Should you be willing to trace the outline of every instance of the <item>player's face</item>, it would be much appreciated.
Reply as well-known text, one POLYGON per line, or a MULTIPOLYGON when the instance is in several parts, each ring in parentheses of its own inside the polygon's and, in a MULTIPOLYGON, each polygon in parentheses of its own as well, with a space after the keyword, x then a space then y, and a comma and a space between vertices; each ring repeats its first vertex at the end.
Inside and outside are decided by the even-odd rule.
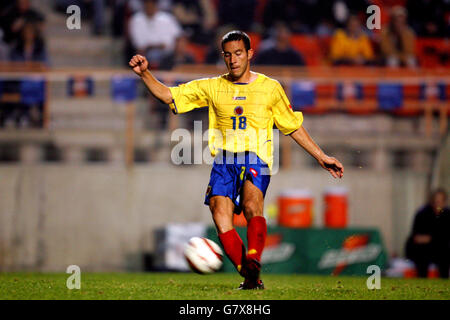
POLYGON ((249 61, 252 57, 253 53, 252 49, 246 50, 244 42, 241 40, 237 41, 231 41, 224 44, 223 51, 224 60, 228 70, 230 74, 234 79, 238 79, 242 77, 245 73, 249 71, 249 61))
POLYGON ((446 206, 446 201, 445 196, 443 193, 439 192, 433 197, 432 202, 432 206, 434 207, 435 211, 439 211, 446 206))

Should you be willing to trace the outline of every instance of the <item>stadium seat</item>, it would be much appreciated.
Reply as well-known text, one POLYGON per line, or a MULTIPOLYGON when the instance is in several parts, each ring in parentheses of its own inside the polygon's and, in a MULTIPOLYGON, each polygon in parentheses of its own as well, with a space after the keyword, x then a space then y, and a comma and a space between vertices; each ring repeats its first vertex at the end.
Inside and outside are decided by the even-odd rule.
POLYGON ((128 102, 135 100, 137 96, 137 79, 135 78, 117 76, 112 78, 111 83, 111 95, 114 101, 119 103, 128 102))
POLYGON ((20 85, 21 101, 22 103, 31 105, 34 104, 39 104, 45 102, 45 97, 46 85, 45 80, 41 79, 26 79, 26 78, 21 81, 20 85))
POLYGON ((338 106, 337 93, 337 85, 333 83, 316 83, 316 106, 308 113, 320 114, 325 113, 329 111, 336 110, 338 106))
POLYGON ((261 42, 261 36, 259 33, 253 32, 247 32, 247 33, 250 38, 252 47, 255 52, 257 52, 260 44, 261 42))
POLYGON ((67 95, 71 97, 76 97, 78 98, 82 97, 91 96, 94 94, 94 88, 95 84, 92 77, 88 76, 71 76, 67 82, 67 95))
POLYGON ((195 43, 189 42, 186 47, 186 50, 193 56, 196 63, 199 64, 204 63, 205 61, 206 56, 207 46, 203 45, 200 45, 195 43))
POLYGON ((315 106, 316 102, 316 91, 314 83, 310 81, 297 81, 292 83, 291 90, 291 100, 294 109, 300 110, 304 108, 310 108, 315 106))
POLYGON ((421 67, 429 68, 433 68, 441 66, 450 66, 450 42, 446 39, 421 38, 417 38, 415 43, 417 56, 419 63, 421 67))
POLYGON ((380 110, 385 111, 393 111, 397 109, 402 107, 404 99, 403 87, 401 83, 378 83, 377 94, 378 106, 380 110))
POLYGON ((413 116, 418 115, 423 112, 421 105, 425 98, 425 84, 403 84, 403 103, 401 107, 393 111, 394 114, 402 116, 413 116))
POLYGON ((376 85, 372 84, 363 84, 360 82, 355 82, 353 83, 345 83, 347 84, 339 83, 337 86, 337 99, 341 104, 341 108, 347 112, 352 114, 363 115, 372 113, 376 112, 377 108, 376 101, 376 85))
POLYGON ((292 36, 291 41, 292 46, 301 53, 304 58, 307 65, 310 66, 318 66, 323 64, 324 59, 322 51, 317 38, 316 37, 301 35, 296 34, 292 36))

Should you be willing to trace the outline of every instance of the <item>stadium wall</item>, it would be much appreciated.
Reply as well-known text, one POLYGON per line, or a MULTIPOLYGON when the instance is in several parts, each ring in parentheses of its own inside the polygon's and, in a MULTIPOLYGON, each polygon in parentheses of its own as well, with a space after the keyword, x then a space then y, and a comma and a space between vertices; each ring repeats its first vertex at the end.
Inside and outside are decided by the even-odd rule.
MULTIPOLYGON (((112 165, 92 165, 78 166, 56 165, 0 165, 0 266, 0 270, 23 270, 64 272, 69 265, 76 264, 86 271, 113 271, 142 270, 142 252, 152 252, 154 247, 153 230, 170 222, 212 222, 207 207, 203 205, 204 194, 209 177, 209 166, 175 167, 171 165, 154 164, 127 169, 112 165)), ((322 169, 282 170, 273 177, 266 199, 266 205, 275 201, 280 190, 287 188, 309 188, 315 197, 315 226, 322 226, 322 191, 330 185, 346 185, 349 189, 349 225, 354 226, 367 226, 380 228, 389 253, 402 254, 403 243, 411 225, 413 213, 425 197, 426 176, 408 171, 392 173, 349 169, 341 182, 334 180, 322 169)))

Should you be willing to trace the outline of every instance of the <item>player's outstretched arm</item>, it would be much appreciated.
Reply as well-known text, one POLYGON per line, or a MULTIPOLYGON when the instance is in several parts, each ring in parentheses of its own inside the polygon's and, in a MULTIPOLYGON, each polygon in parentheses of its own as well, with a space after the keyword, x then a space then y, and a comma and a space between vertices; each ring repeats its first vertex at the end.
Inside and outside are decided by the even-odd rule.
POLYGON ((173 99, 172 95, 168 87, 163 84, 154 77, 148 69, 149 65, 148 60, 144 56, 140 55, 135 55, 130 59, 129 65, 133 70, 144 82, 147 87, 154 97, 158 99, 164 103, 168 104, 172 103, 173 99))
POLYGON ((343 178, 344 169, 343 165, 335 158, 326 155, 321 149, 312 139, 307 132, 305 128, 302 126, 294 132, 289 135, 302 147, 317 160, 320 165, 329 172, 335 178, 343 178))

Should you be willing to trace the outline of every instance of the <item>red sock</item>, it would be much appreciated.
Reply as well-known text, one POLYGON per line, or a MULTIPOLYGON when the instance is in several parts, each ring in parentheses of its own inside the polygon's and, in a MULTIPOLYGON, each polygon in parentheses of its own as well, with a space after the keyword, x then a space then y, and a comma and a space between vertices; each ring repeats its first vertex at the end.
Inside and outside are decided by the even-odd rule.
POLYGON ((245 247, 242 240, 236 231, 237 230, 233 229, 221 234, 219 234, 219 238, 222 244, 226 254, 232 262, 236 268, 239 273, 242 267, 242 261, 246 251, 245 247))
POLYGON ((248 253, 248 257, 255 259, 260 262, 262 253, 264 248, 267 231, 266 219, 262 216, 255 216, 248 221, 247 231, 248 249, 249 249, 248 253))

